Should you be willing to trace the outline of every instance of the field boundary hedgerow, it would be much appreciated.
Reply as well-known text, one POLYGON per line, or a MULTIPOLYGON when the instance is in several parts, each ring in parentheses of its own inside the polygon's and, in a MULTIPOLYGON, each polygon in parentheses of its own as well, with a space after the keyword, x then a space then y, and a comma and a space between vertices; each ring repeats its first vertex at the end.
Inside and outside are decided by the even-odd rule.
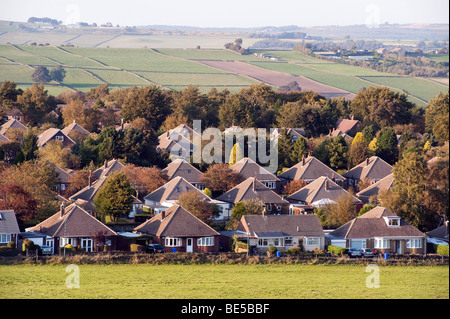
POLYGON ((286 255, 281 257, 256 255, 254 256, 248 256, 244 253, 185 253, 179 252, 175 253, 155 254, 128 252, 107 252, 73 253, 72 252, 65 255, 41 256, 28 256, 19 255, 11 257, 0 257, 0 265, 41 264, 53 265, 58 264, 146 264, 165 265, 216 264, 236 264, 259 265, 272 264, 276 265, 289 264, 321 264, 334 265, 359 264, 363 265, 374 264, 396 266, 449 266, 449 257, 440 255, 411 255, 407 256, 403 255, 391 256, 386 260, 382 255, 369 258, 350 258, 347 256, 337 256, 317 255, 313 253, 305 253, 298 255, 286 255))

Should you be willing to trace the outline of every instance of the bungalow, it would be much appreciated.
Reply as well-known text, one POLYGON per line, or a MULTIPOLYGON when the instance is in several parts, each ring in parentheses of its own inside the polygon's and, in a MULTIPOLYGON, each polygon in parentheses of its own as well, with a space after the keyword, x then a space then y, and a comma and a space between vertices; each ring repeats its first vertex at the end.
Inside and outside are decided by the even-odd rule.
POLYGON ((181 158, 189 161, 191 155, 193 154, 194 149, 193 136, 199 134, 191 128, 185 124, 181 124, 175 128, 166 132, 158 137, 159 143, 157 147, 157 151, 165 151, 169 153, 171 158, 181 158))
POLYGON ((378 195, 380 191, 392 189, 394 182, 394 177, 393 172, 385 177, 357 193, 356 196, 365 204, 371 201, 371 198, 375 199, 378 195))
POLYGON ((230 167, 230 169, 244 177, 244 179, 251 178, 249 177, 254 177, 263 184, 270 189, 276 192, 276 193, 280 193, 282 188, 281 181, 277 176, 270 172, 266 169, 258 164, 254 161, 250 159, 245 157, 230 167))
POLYGON ((49 161, 52 165, 54 169, 58 176, 58 183, 56 186, 56 191, 58 195, 64 195, 65 192, 70 182, 71 175, 73 174, 73 170, 67 169, 63 169, 50 161, 49 161))
POLYGON ((26 131, 27 129, 27 127, 17 120, 13 118, 12 118, 2 125, 0 127, 0 134, 5 136, 6 138, 8 134, 8 130, 13 129, 13 130, 16 129, 26 131))
POLYGON ((54 248, 54 254, 57 247, 64 247, 68 244, 83 249, 87 252, 93 251, 95 246, 105 246, 109 250, 114 250, 117 239, 117 233, 112 230, 90 214, 85 210, 76 204, 72 204, 66 207, 63 202, 60 207, 60 211, 33 227, 27 228, 25 231, 36 232, 52 238, 47 240, 47 244, 54 248))
POLYGON ((205 189, 201 179, 203 173, 183 159, 175 159, 165 168, 161 171, 168 176, 169 180, 171 180, 176 177, 182 177, 190 183, 200 190, 205 189))
POLYGON ((347 179, 349 187, 350 186, 356 187, 358 183, 364 180, 368 180, 374 183, 378 181, 391 174, 393 167, 382 159, 376 156, 372 156, 351 169, 347 172, 342 175, 347 179))
POLYGON ((335 137, 342 136, 347 143, 351 143, 353 139, 351 136, 345 133, 339 129, 334 129, 329 131, 328 137, 335 137))
POLYGON ((282 173, 277 176, 286 184, 293 180, 302 180, 308 183, 312 182, 320 177, 325 176, 333 180, 342 186, 345 182, 345 178, 324 164, 316 158, 312 156, 307 156, 309 157, 304 158, 298 163, 282 173))
MULTIPOLYGON (((330 179, 328 177, 322 176, 311 183, 301 188, 301 189, 287 197, 287 198, 291 204, 290 208, 290 212, 295 214, 295 208, 299 203, 301 207, 305 205, 316 207, 323 205, 335 203, 340 197, 350 195, 348 192, 330 179)), ((359 199, 352 195, 354 204, 362 207, 362 203, 359 199)))
POLYGON ((161 244, 166 252, 178 251, 185 252, 219 252, 219 240, 220 234, 209 226, 182 207, 178 205, 174 205, 166 210, 161 211, 161 213, 148 220, 134 229, 134 232, 153 236, 153 243, 161 244))
POLYGON ((52 140, 61 141, 64 148, 68 148, 74 146, 76 143, 69 137, 60 130, 56 128, 50 128, 48 129, 38 136, 38 140, 37 143, 38 147, 42 147, 46 145, 46 143, 47 143, 52 140))
POLYGON ((247 235, 249 245, 255 247, 258 252, 266 252, 270 246, 274 246, 279 250, 287 250, 293 247, 300 247, 307 251, 313 251, 315 248, 320 249, 324 249, 325 243, 325 235, 317 215, 273 215, 269 216, 263 215, 246 215, 242 216, 239 224, 237 230, 245 232, 247 235))
POLYGON ((74 119, 73 123, 72 123, 65 127, 62 131, 66 136, 70 137, 75 140, 79 138, 84 139, 91 133, 77 123, 74 119))
POLYGON ((181 195, 189 191, 194 191, 198 193, 203 199, 212 204, 216 204, 221 209, 222 213, 217 219, 222 219, 226 218, 226 213, 229 205, 223 201, 217 200, 212 199, 182 177, 180 176, 174 178, 154 191, 144 197, 145 206, 152 209, 157 213, 164 211, 168 208, 178 204, 178 200, 181 195))
POLYGON ((342 131, 342 132, 351 136, 354 136, 358 127, 360 122, 359 121, 354 119, 354 115, 352 114, 350 119, 339 119, 336 124, 336 129, 342 131))
POLYGON ((375 249, 381 253, 391 253, 404 254, 408 253, 421 254, 426 254, 426 250, 427 236, 423 233, 386 208, 377 206, 364 214, 354 219, 330 233, 329 244, 347 248, 370 248, 375 249))
POLYGON ((17 221, 16 216, 13 210, 0 210, 0 247, 5 246, 10 242, 14 242, 18 247, 18 237, 20 230, 17 221))
POLYGON ((72 201, 81 200, 88 202, 92 202, 92 201, 100 188, 106 181, 108 177, 112 172, 121 171, 125 166, 117 160, 114 159, 110 161, 105 160, 105 164, 90 174, 89 179, 88 185, 70 197, 68 199, 72 201), (95 179, 95 181, 92 180, 95 179))
POLYGON ((254 177, 250 177, 218 197, 216 199, 230 204, 230 208, 239 202, 258 199, 264 203, 266 212, 268 213, 277 214, 288 213, 288 207, 289 203, 284 199, 259 181, 254 177))

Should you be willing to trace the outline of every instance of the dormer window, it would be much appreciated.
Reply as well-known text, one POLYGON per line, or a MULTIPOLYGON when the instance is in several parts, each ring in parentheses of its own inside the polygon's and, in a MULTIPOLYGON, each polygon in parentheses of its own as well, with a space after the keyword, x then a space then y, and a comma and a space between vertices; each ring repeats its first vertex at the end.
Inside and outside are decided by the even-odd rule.
POLYGON ((400 225, 400 218, 398 217, 384 217, 386 223, 388 227, 399 227, 400 225))

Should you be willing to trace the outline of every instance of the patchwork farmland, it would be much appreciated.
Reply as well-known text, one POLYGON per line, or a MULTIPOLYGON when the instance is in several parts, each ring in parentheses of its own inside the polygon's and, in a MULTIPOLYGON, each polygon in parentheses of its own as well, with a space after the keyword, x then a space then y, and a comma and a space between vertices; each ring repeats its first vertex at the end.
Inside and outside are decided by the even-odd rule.
POLYGON ((50 82, 46 86, 50 94, 56 95, 66 90, 76 90, 85 92, 94 87, 108 83, 111 89, 155 84, 167 89, 181 90, 190 85, 198 85, 203 92, 208 92, 211 88, 226 89, 235 92, 252 84, 264 82, 277 88, 295 80, 303 90, 313 90, 327 97, 344 97, 350 99, 363 87, 378 86, 387 86, 396 91, 407 93, 411 101, 420 105, 424 105, 437 94, 448 90, 448 84, 419 78, 402 77, 363 68, 345 65, 310 57, 295 51, 252 51, 276 58, 269 59, 254 55, 240 55, 228 50, 212 49, 198 49, 102 48, 17 45, 7 44, 0 46, 0 82, 7 80, 15 81, 19 87, 25 88, 32 85, 31 75, 37 66, 44 66, 50 69, 62 64, 67 73, 62 83, 50 82))

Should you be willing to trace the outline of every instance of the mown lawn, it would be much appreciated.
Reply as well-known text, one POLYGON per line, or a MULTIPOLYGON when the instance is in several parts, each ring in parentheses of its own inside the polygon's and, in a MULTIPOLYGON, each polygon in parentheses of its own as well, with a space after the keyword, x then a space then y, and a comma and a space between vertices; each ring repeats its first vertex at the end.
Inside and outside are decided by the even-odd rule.
POLYGON ((379 266, 380 288, 367 288, 366 278, 373 273, 366 271, 366 265, 308 265, 304 264, 262 265, 211 264, 197 265, 163 265, 143 264, 79 265, 79 288, 66 288, 66 278, 73 273, 66 272, 66 265, 0 265, 0 298, 89 298, 100 299, 109 298, 218 299, 228 298, 237 299, 355 299, 417 299, 449 299, 449 266, 379 266))

